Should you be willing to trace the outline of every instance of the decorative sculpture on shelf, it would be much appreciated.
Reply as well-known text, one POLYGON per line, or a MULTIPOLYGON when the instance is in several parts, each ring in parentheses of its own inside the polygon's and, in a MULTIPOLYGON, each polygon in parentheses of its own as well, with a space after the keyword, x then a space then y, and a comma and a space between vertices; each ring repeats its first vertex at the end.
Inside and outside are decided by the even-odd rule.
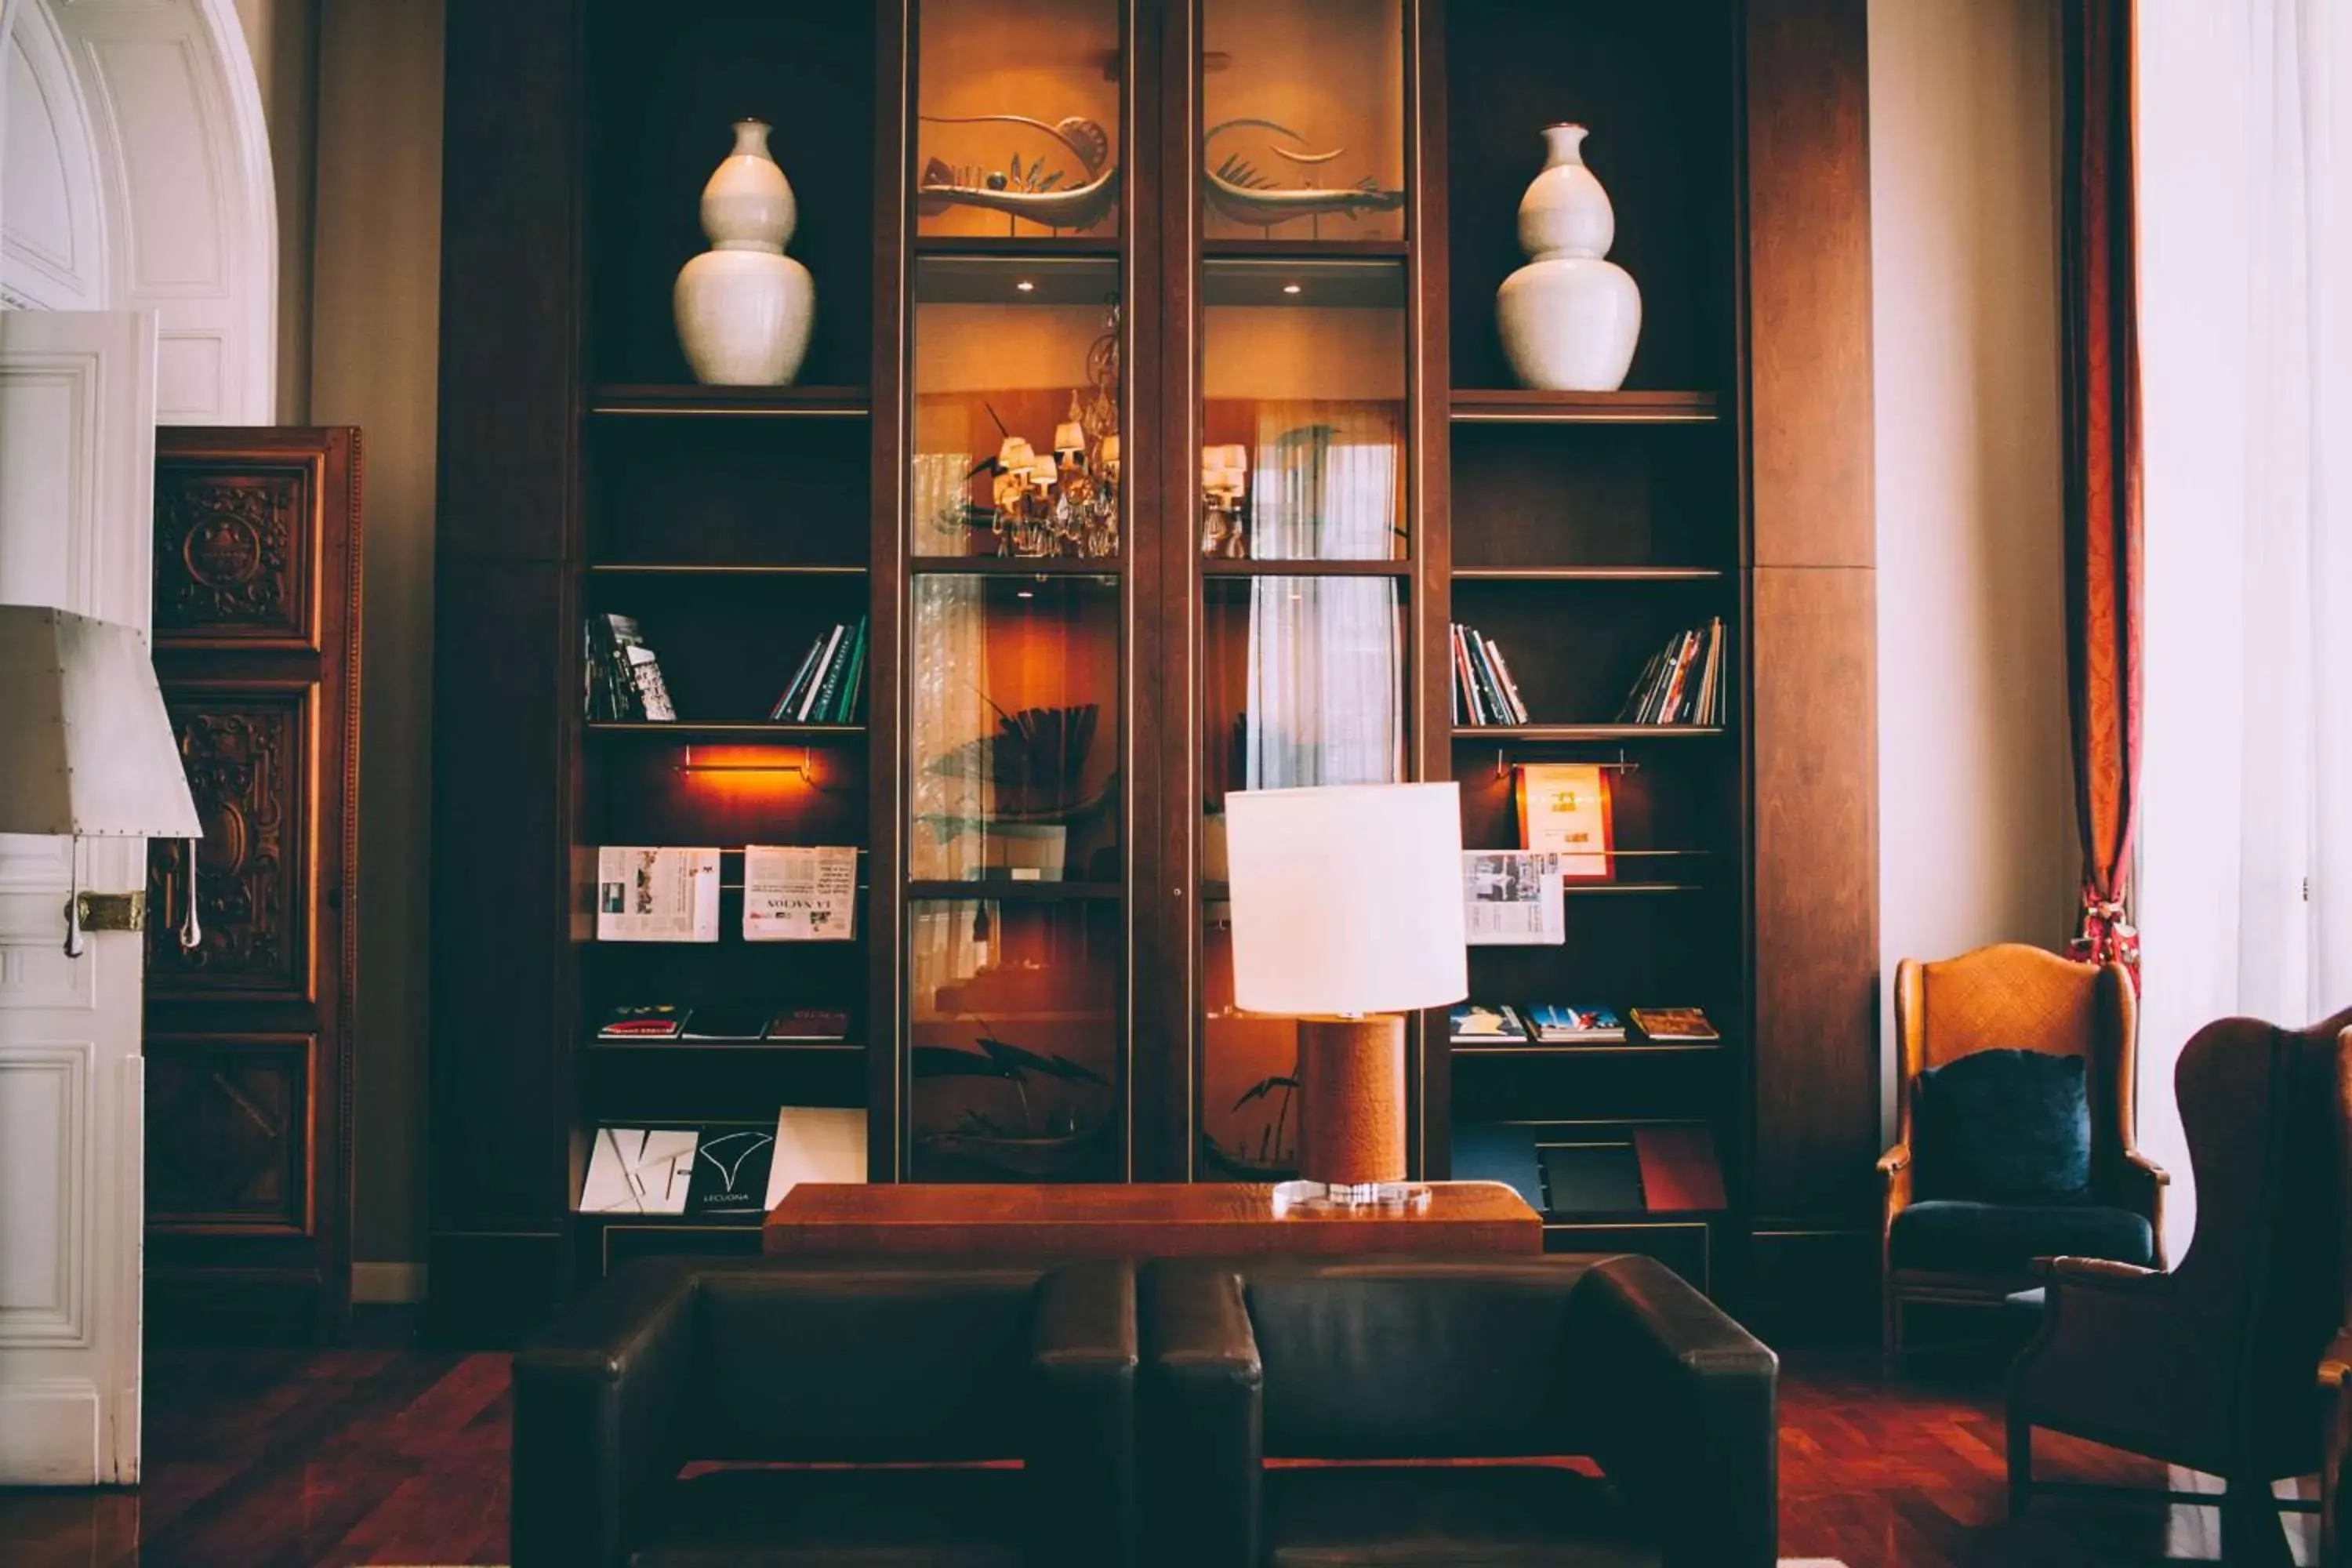
POLYGON ((1017 152, 1005 169, 991 170, 976 165, 953 166, 935 156, 929 159, 917 184, 917 212, 928 216, 959 205, 1007 215, 1009 235, 1023 219, 1055 231, 1091 229, 1111 212, 1118 197, 1118 170, 1109 160, 1109 138, 1098 121, 1071 116, 1053 123, 1017 114, 991 114, 967 117, 921 116, 926 124, 1004 123, 1028 127, 1054 139, 1076 156, 1084 174, 1082 182, 1065 185, 1066 170, 1045 171, 1042 154, 1025 166, 1017 152))
MULTIPOLYGON (((1392 211, 1403 206, 1404 191, 1381 189, 1370 175, 1354 185, 1328 188, 1310 184, 1278 186, 1240 154, 1229 154, 1213 169, 1204 167, 1208 147, 1221 135, 1244 127, 1265 129, 1303 146, 1306 138, 1276 121, 1240 117, 1209 128, 1202 137, 1204 197, 1210 207, 1224 217, 1270 231, 1276 226, 1303 217, 1317 220, 1327 215, 1356 217, 1370 213, 1392 211)), ((1339 147, 1320 153, 1296 152, 1271 142, 1267 150, 1293 164, 1315 169, 1339 158, 1347 149, 1339 147)))

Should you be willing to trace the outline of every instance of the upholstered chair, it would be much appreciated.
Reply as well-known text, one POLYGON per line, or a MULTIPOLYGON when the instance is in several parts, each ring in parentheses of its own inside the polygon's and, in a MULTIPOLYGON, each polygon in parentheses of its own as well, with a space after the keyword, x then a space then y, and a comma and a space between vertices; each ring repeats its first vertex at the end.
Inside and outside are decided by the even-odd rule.
MULTIPOLYGON (((2352 1042, 2352 1010, 2300 1033, 2241 1017, 2207 1025, 2183 1048, 2174 1079, 2198 1195, 2195 1234, 2178 1268, 2167 1274, 2102 1260, 2058 1257, 2041 1264, 2049 1284, 2040 1329, 2010 1373, 2008 1436, 2011 1510, 2022 1513, 2032 1489, 2032 1431, 2045 1426, 2224 1479, 2223 1560, 2287 1563, 2271 1483, 2321 1468, 2327 1410, 2315 1375, 2345 1321, 2345 1143, 2341 1094, 2352 1042)), ((2174 1494, 2210 1505, 2210 1494, 2174 1494)))
POLYGON ((1889 1355, 1903 1352, 1906 1306, 1918 1301, 1994 1308, 2032 1284, 2032 1259, 2063 1254, 2163 1268, 2161 1203, 2167 1175, 2135 1148, 2136 1006, 2131 979, 2122 965, 2080 963, 2024 944, 1998 944, 1943 962, 1902 961, 1896 974, 1897 1142, 1878 1163, 1884 1187, 1884 1336, 1889 1355), (2026 1169, 1990 1181, 1977 1173, 1989 1157, 2038 1159, 2052 1142, 2079 1137, 2080 1106, 2088 1109, 2088 1150, 2074 1149, 2074 1173, 2051 1190, 2036 1190, 2050 1173, 2026 1169), (1955 1066, 1988 1051, 2000 1055, 1954 1070, 1955 1066))

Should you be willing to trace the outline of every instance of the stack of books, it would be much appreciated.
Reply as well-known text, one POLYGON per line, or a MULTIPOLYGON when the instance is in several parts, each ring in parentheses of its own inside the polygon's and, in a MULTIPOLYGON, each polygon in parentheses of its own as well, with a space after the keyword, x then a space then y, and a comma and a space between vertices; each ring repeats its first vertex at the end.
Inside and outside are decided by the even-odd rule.
POLYGON ((1701 1008, 1631 1008, 1630 1022, 1608 1007, 1553 1004, 1518 1005, 1468 1002, 1452 1009, 1450 1037, 1452 1044, 1488 1046, 1712 1045, 1721 1037, 1701 1008))
POLYGON ((1452 722, 1457 726, 1526 725, 1529 716, 1499 647, 1474 628, 1456 622, 1450 627, 1455 674, 1452 693, 1452 722))
POLYGON ((590 721, 674 721, 677 717, 656 652, 645 643, 636 620, 625 615, 603 612, 587 618, 583 661, 585 713, 590 721))
POLYGON ((1450 1037, 1454 1044, 1527 1044, 1531 1037, 1525 1023, 1512 1006, 1466 1003, 1452 1009, 1450 1037))
POLYGON ((866 656, 867 620, 862 616, 853 626, 840 623, 814 640, 790 683, 771 711, 769 721, 800 723, 847 723, 854 718, 866 656))
POLYGON ((1643 668, 1616 720, 1618 723, 1720 726, 1726 720, 1727 683, 1724 665, 1725 627, 1719 616, 1703 626, 1675 634, 1643 668))

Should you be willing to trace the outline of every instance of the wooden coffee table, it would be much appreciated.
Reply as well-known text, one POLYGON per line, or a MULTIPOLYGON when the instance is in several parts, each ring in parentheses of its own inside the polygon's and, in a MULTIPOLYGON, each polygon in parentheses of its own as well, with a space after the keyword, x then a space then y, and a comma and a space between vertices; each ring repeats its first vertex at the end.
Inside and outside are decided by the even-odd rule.
POLYGON ((1387 1254, 1457 1255, 1534 1254, 1542 1251, 1540 1218, 1512 1188, 1497 1182, 1433 1183, 1430 1202, 1418 1209, 1337 1214, 1296 1211, 1276 1215, 1268 1185, 1227 1184, 798 1184, 766 1215, 762 1249, 770 1256, 897 1256, 1052 1258, 1387 1254))

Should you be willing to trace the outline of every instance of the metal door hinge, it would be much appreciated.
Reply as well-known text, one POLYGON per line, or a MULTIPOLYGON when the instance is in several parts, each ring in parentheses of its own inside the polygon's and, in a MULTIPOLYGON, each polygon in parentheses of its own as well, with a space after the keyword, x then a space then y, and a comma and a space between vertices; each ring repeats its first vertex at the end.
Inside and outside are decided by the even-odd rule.
POLYGON ((77 897, 79 926, 85 931, 142 931, 146 929, 147 894, 143 889, 121 893, 82 892, 77 897))

